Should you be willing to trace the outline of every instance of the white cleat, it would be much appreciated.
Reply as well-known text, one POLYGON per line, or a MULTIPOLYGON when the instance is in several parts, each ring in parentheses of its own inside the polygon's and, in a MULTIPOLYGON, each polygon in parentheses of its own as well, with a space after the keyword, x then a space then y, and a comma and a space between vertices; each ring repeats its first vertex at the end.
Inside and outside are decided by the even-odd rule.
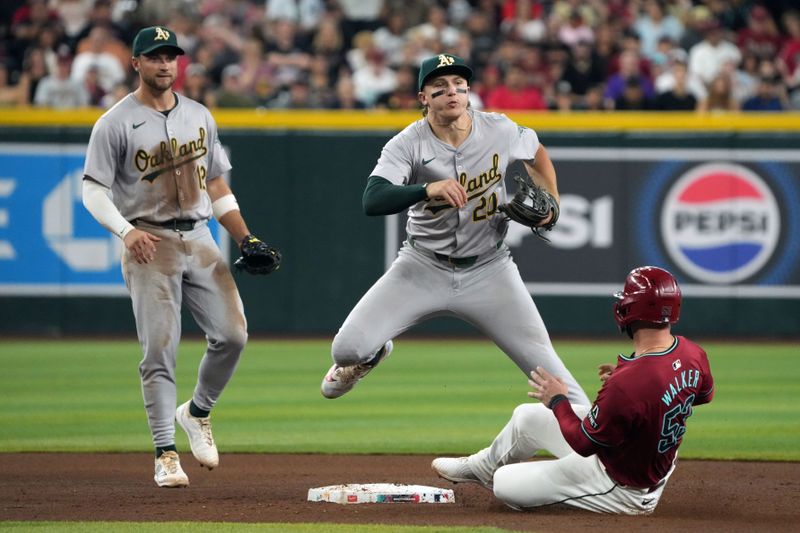
POLYGON ((431 467, 438 476, 454 483, 475 483, 480 485, 489 490, 493 490, 491 482, 487 483, 481 480, 472 470, 468 463, 468 457, 462 457, 458 458, 438 458, 433 460, 431 467))
POLYGON ((189 485, 188 477, 182 469, 180 463, 178 454, 174 451, 166 451, 160 457, 155 460, 155 472, 154 479, 159 487, 167 487, 171 488, 178 487, 185 487, 189 485))
POLYGON ((203 466, 210 470, 218 466, 219 462, 218 451, 214 441, 211 429, 210 417, 199 418, 191 415, 189 411, 189 401, 176 408, 176 421, 186 433, 189 439, 190 445, 193 455, 199 462, 203 466))
POLYGON ((344 395, 348 392, 375 367, 383 360, 389 356, 393 349, 393 342, 390 340, 383 346, 369 362, 348 366, 341 366, 334 364, 329 370, 322 381, 321 386, 321 392, 324 397, 330 399, 334 399, 344 395))

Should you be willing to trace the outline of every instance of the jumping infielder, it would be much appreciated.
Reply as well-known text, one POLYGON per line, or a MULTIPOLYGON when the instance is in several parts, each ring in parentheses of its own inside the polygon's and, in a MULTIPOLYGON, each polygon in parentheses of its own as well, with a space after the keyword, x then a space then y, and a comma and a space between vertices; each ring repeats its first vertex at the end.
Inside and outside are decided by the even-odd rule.
POLYGON ((360 300, 344 322, 332 343, 333 364, 321 383, 321 393, 329 399, 342 396, 383 359, 389 355, 393 347, 392 339, 416 324, 434 316, 455 316, 469 322, 490 337, 513 361, 526 376, 538 366, 544 366, 569 384, 571 402, 577 405, 589 405, 587 396, 555 353, 544 324, 503 239, 509 222, 498 208, 506 202, 505 167, 521 159, 537 182, 557 198, 556 173, 547 153, 533 130, 519 126, 503 115, 476 111, 468 107, 468 92, 472 71, 460 57, 444 54, 424 60, 419 77, 419 99, 424 108, 424 118, 411 124, 387 143, 367 183, 363 199, 364 209, 367 215, 387 215, 408 209, 407 239, 391 267, 360 300))
POLYGON ((206 224, 212 213, 237 242, 252 240, 231 190, 221 176, 232 168, 218 139, 216 123, 205 106, 171 91, 177 72, 176 56, 184 53, 171 30, 164 27, 149 27, 140 31, 133 42, 133 67, 140 77, 140 87, 109 110, 95 123, 87 150, 83 186, 83 203, 99 223, 124 241, 122 272, 131 297, 143 358, 139 366, 144 402, 156 451, 155 482, 162 487, 186 486, 189 482, 179 462, 174 439, 175 418, 188 435, 193 454, 200 463, 210 469, 218 465, 218 452, 212 436, 209 414, 232 375, 247 339, 246 322, 241 299, 229 270, 206 224), (192 398, 176 409, 175 357, 181 333, 181 304, 185 304, 206 335, 208 343, 192 398))
POLYGON ((680 315, 681 291, 671 273, 656 267, 647 266, 634 269, 627 277, 623 290, 615 295, 614 314, 619 329, 632 337, 634 352, 629 356, 620 355, 617 365, 601 365, 599 373, 603 386, 590 410, 584 405, 571 405, 567 398, 569 386, 543 368, 533 371, 529 383, 535 389, 527 395, 542 401, 537 404, 522 404, 516 408, 511 419, 490 446, 468 457, 435 459, 431 465, 440 477, 456 482, 473 482, 493 490, 496 497, 515 509, 529 509, 556 504, 564 504, 596 512, 634 515, 654 512, 673 469, 693 406, 710 402, 715 392, 707 354, 694 342, 670 332, 680 315), (525 462, 542 448, 551 452, 558 459, 525 462))

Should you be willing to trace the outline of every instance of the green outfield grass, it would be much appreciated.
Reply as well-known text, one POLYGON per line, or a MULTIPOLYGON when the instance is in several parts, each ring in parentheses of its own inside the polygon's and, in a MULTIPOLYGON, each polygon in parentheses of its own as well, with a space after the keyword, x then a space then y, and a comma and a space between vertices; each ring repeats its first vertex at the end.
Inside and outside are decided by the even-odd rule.
MULTIPOLYGON (((334 401, 322 399, 318 384, 330 364, 330 340, 251 340, 239 367, 213 414, 215 437, 225 452, 415 453, 469 453, 487 445, 509 417, 516 404, 527 401, 525 378, 493 344, 483 341, 422 341, 399 339, 393 355, 347 396, 334 401)), ((137 368, 140 353, 137 341, 4 341, 0 342, 0 388, 5 402, 0 415, 0 451, 150 451, 151 445, 141 399, 137 368)), ((800 366, 796 344, 705 343, 718 386, 714 403, 695 409, 680 456, 686 458, 777 460, 800 460, 800 412, 795 405, 800 393, 800 366)), ((618 352, 629 348, 624 339, 617 342, 555 342, 557 350, 592 398, 600 386, 595 373, 597 364, 613 361, 618 352)), ((179 394, 182 401, 190 397, 204 343, 188 340, 181 345, 178 369, 179 394)), ((178 447, 187 448, 184 433, 178 431, 178 447)))

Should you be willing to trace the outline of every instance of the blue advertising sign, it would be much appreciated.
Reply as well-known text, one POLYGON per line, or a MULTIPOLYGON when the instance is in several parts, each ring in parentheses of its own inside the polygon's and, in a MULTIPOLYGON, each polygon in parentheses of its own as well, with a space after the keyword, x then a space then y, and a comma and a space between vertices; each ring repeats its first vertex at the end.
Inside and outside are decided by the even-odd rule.
MULTIPOLYGON (((83 206, 81 198, 85 145, 43 144, 6 144, 0 146, 0 295, 127 296, 120 268, 122 241, 100 226, 83 206)), ((210 228, 224 255, 228 257, 227 232, 220 231, 218 223, 212 219, 210 228)))

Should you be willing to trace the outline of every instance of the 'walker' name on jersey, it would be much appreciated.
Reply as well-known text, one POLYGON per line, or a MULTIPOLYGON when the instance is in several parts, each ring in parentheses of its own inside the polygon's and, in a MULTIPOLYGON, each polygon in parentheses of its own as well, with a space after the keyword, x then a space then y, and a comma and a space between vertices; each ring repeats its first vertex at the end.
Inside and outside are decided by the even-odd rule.
POLYGON ((680 380, 678 375, 673 377, 673 382, 670 383, 668 389, 666 389, 662 397, 662 402, 669 407, 673 400, 681 390, 692 387, 697 387, 700 377, 700 370, 690 369, 689 370, 680 371, 680 380))
POLYGON ((155 153, 149 153, 142 148, 137 151, 134 160, 134 164, 139 171, 145 172, 149 169, 156 169, 145 175, 140 179, 152 182, 161 174, 174 168, 179 167, 189 162, 206 156, 208 152, 205 140, 207 136, 205 128, 199 127, 199 138, 179 145, 177 138, 171 138, 169 147, 166 141, 161 142, 155 153))

